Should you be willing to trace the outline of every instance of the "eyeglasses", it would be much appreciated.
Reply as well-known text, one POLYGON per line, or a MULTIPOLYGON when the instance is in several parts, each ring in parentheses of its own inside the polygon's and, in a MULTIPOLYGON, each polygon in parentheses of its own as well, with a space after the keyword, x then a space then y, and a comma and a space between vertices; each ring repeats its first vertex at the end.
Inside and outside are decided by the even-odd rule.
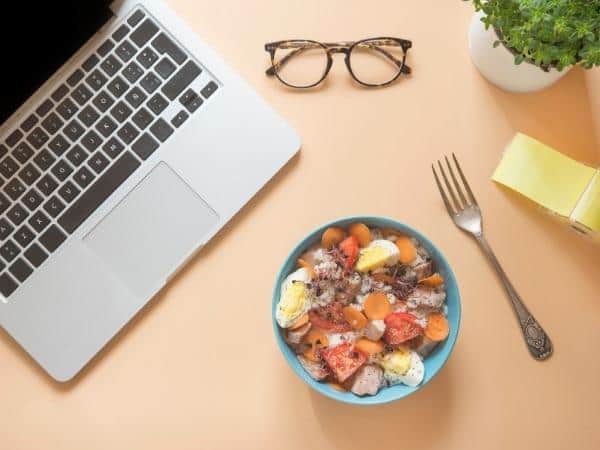
POLYGON ((273 42, 265 44, 265 50, 270 54, 272 66, 266 70, 266 75, 275 76, 285 85, 296 88, 311 88, 322 82, 326 77, 332 65, 332 55, 336 53, 344 53, 346 66, 353 79, 362 85, 370 87, 386 86, 395 81, 402 74, 411 74, 411 68, 405 64, 406 53, 412 46, 412 42, 404 39, 389 37, 379 37, 350 42, 321 43, 313 40, 290 40, 273 42))

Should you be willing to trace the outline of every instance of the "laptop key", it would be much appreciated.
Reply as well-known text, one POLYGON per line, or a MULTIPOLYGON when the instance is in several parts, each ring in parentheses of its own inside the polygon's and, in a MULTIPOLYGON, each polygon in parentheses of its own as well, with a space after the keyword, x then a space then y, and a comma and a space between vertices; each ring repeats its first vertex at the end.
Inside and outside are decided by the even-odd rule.
POLYGON ((93 130, 91 130, 83 136, 81 140, 81 144, 90 152, 96 149, 101 143, 103 139, 93 130))
POLYGON ((156 115, 160 114, 168 105, 168 101, 159 93, 156 93, 147 103, 148 108, 153 111, 156 115))
POLYGON ((50 174, 45 174, 36 185, 37 189, 42 192, 45 196, 49 196, 58 186, 58 184, 50 174))
POLYGON ((66 155, 67 160, 76 167, 83 163, 87 157, 87 154, 80 145, 75 145, 66 155))
POLYGON ((102 57, 105 57, 112 48, 114 48, 114 43, 109 39, 108 39, 97 49, 97 53, 102 57))
POLYGON ((94 178, 93 174, 87 167, 83 166, 74 174, 73 179, 82 189, 88 186, 94 178))
POLYGON ((17 203, 7 212, 7 216, 10 221, 16 226, 18 226, 26 219, 29 214, 21 205, 17 203))
POLYGON ((158 55, 151 49, 149 47, 145 47, 137 56, 136 59, 141 65, 147 69, 151 67, 158 58, 158 55))
POLYGON ((19 162, 23 164, 29 160, 34 153, 30 146, 25 142, 21 142, 12 152, 12 154, 19 162))
POLYGON ((91 157, 88 163, 89 167, 93 170, 98 174, 102 172, 109 164, 109 160, 105 157, 101 151, 98 151, 91 157))
POLYGON ((135 86, 126 94, 125 99, 135 110, 139 106, 146 100, 147 96, 139 87, 135 86))
POLYGON ((65 204, 56 196, 52 196, 43 206, 43 209, 53 218, 57 217, 65 208, 65 204))
POLYGON ((26 207, 31 211, 33 211, 42 203, 43 199, 39 193, 32 187, 25 195, 22 200, 26 207))
POLYGON ((35 235, 27 225, 23 225, 15 232, 14 238, 21 247, 25 248, 35 239, 35 235))
POLYGON ((133 115, 132 120, 137 126, 139 129, 144 130, 153 120, 153 116, 146 108, 142 107, 133 115))
POLYGON ((40 236, 39 241, 50 253, 55 251, 62 243, 66 239, 66 235, 55 225, 52 225, 40 236))
POLYGON ((120 68, 122 67, 122 63, 117 60, 113 55, 109 55, 101 64, 102 70, 110 77, 117 73, 120 68))
POLYGON ((31 275, 33 271, 29 265, 21 258, 18 258, 9 268, 10 273, 20 281, 23 282, 31 275))
POLYGON ((61 84, 51 95, 52 100, 54 100, 54 102, 58 102, 67 94, 69 90, 67 86, 63 84, 61 84))
POLYGON ((47 259, 48 255, 37 243, 33 243, 24 253, 24 257, 28 260, 30 264, 37 268, 47 259))
POLYGON ((74 183, 68 180, 58 191, 59 194, 65 202, 69 203, 73 201, 81 191, 76 187, 74 183))
POLYGON ((83 108, 77 117, 82 123, 88 127, 90 127, 99 119, 99 115, 94 108, 89 105, 83 108))
POLYGON ((189 61, 175 73, 167 83, 162 87, 162 91, 170 100, 174 100, 202 71, 193 61, 189 61))
POLYGON ((122 123, 131 115, 132 111, 123 101, 119 101, 111 110, 110 112, 117 122, 122 123))
POLYGON ((69 98, 67 98, 57 106, 56 111, 61 115, 64 120, 69 120, 78 110, 78 106, 69 98))
MULTIPOLYGON (((44 149, 36 155, 33 160, 38 167, 43 171, 49 168, 56 159, 48 150, 44 149)), ((0 173, 2 168, 0 163, 0 173)))
POLYGON ((201 93, 204 98, 208 98, 218 89, 218 85, 213 81, 210 81, 201 91, 201 93))
POLYGON ((143 133, 141 137, 133 144, 131 148, 142 160, 145 160, 158 148, 159 144, 147 133, 143 133))
POLYGON ((14 227, 10 224, 6 218, 0 218, 0 240, 4 241, 14 230, 14 227))
POLYGON ((180 112, 171 119, 171 124, 175 127, 177 128, 186 121, 189 116, 189 115, 186 111, 182 110, 180 112))
POLYGON ((136 52, 136 50, 133 46, 129 41, 124 41, 118 45, 114 53, 125 63, 129 61, 133 57, 136 52))
POLYGON ((39 233, 40 233, 50 224, 50 220, 40 209, 30 218, 28 222, 31 227, 39 233))
POLYGON ((131 33, 130 38, 137 46, 141 48, 144 44, 158 32, 159 28, 152 20, 148 18, 131 33))
POLYGON ((162 118, 158 118, 156 122, 150 127, 150 130, 155 137, 162 142, 163 142, 173 133, 174 129, 162 118))
POLYGON ((84 61, 82 65, 83 69, 87 72, 91 71, 96 65, 99 61, 99 58, 94 54, 92 54, 84 61))
POLYGON ((151 72, 144 76, 140 82, 140 84, 148 94, 152 93, 161 85, 161 80, 151 72))
POLYGON ((166 79, 175 71, 176 67, 169 59, 169 58, 165 56, 157 63, 154 69, 163 79, 166 79))
POLYGON ((27 119, 21 123, 21 129, 26 132, 30 131, 33 127, 38 121, 37 117, 33 114, 30 114, 27 119))
POLYGON ((117 133, 118 137, 126 144, 130 143, 139 135, 139 131, 132 125, 128 122, 121 127, 117 133))
POLYGON ((112 35, 112 38, 117 42, 121 41, 128 33, 130 29, 129 28, 126 24, 122 24, 112 35))
POLYGON ((23 134, 19 129, 15 129, 6 139, 6 143, 9 147, 13 147, 20 141, 23 136, 23 134))
POLYGON ((27 137, 27 141, 37 150, 48 141, 49 137, 40 127, 36 127, 27 137))
POLYGON ((42 175, 35 167, 32 163, 29 163, 20 171, 18 175, 21 180, 29 186, 33 185, 33 183, 42 175))
POLYGON ((39 105, 35 112, 40 116, 42 117, 46 115, 52 108, 53 106, 53 102, 49 99, 47 99, 39 105))
POLYGON ((17 163, 9 156, 8 156, 0 162, 0 172, 4 177, 8 179, 9 178, 17 171, 19 167, 17 163))
POLYGON ((136 10, 127 20, 128 24, 133 27, 138 24, 145 15, 141 10, 136 10))
POLYGON ((186 54, 162 31, 152 42, 152 46, 161 54, 167 53, 178 65, 182 64, 187 58, 186 54))
POLYGON ((179 99, 180 103, 191 113, 193 112, 201 106, 203 102, 202 98, 195 92, 191 89, 188 89, 179 99))
POLYGON ((104 152, 112 159, 116 158, 124 149, 124 146, 117 138, 113 137, 106 142, 102 147, 104 152))
POLYGON ((8 240, 5 244, 0 247, 0 253, 6 262, 11 263, 16 257, 20 251, 16 244, 12 240, 8 240))
POLYGON ((73 120, 66 125, 63 131, 72 142, 77 141, 85 131, 83 127, 75 120, 73 120))
POLYGON ((104 202, 141 164, 130 152, 126 152, 101 176, 88 188, 58 220, 58 222, 68 233, 72 233, 104 202))
POLYGON ((61 159, 52 167, 51 171, 54 176, 60 181, 64 181, 73 171, 73 170, 67 162, 61 159))
POLYGON ((4 156, 8 153, 8 150, 6 146, 2 144, 0 144, 0 158, 4 156))
POLYGON ((84 75, 83 73, 84 72, 79 69, 77 69, 68 77, 66 81, 69 86, 73 87, 82 80, 84 75))
POLYGON ((132 61, 122 72, 123 76, 132 83, 134 83, 141 77, 143 73, 143 69, 136 63, 132 61))
POLYGON ((117 76, 107 85, 107 89, 117 98, 121 97, 127 90, 129 86, 120 76, 117 76))
POLYGON ((112 98, 107 92, 103 90, 91 101, 97 109, 102 112, 106 112, 106 110, 115 102, 112 98))
POLYGON ((117 124, 107 115, 106 115, 96 124, 96 128, 100 134, 101 134, 105 137, 107 137, 117 128, 117 124))
POLYGON ((49 142, 48 147, 52 150, 55 155, 60 156, 68 149, 70 145, 64 137, 59 133, 53 140, 49 142))
POLYGON ((7 273, 3 273, 0 277, 0 292, 4 297, 8 297, 17 289, 18 285, 7 273))
POLYGON ((75 88, 71 94, 71 97, 81 106, 87 102, 92 96, 92 92, 82 83, 75 88))
POLYGON ((107 81, 107 79, 100 71, 96 69, 88 76, 85 80, 89 87, 96 91, 100 89, 107 81))
POLYGON ((60 129, 64 123, 55 112, 52 112, 43 120, 41 124, 48 133, 52 135, 56 133, 60 129))
POLYGON ((25 187, 17 178, 13 178, 4 188, 4 192, 14 201, 18 199, 25 191, 25 187))

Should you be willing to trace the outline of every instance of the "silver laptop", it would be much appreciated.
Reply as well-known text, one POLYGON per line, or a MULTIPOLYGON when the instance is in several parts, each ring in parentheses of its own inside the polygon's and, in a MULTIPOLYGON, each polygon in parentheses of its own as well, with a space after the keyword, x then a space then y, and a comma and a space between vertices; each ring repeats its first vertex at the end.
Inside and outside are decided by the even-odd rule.
POLYGON ((4 20, 18 24, 21 34, 3 37, 3 72, 19 70, 10 83, 1 81, 0 172, 0 324, 50 376, 59 381, 69 381, 298 150, 301 142, 293 130, 160 0, 57 2, 16 2, 10 16, 3 13, 4 20))

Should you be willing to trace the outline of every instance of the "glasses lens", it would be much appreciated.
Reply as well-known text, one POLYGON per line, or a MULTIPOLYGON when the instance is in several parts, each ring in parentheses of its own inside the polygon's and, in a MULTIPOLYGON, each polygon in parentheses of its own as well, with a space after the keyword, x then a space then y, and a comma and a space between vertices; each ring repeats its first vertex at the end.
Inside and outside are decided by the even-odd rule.
POLYGON ((401 69, 404 56, 404 50, 398 42, 390 39, 373 39, 360 42, 353 47, 349 57, 350 65, 354 76, 363 83, 374 86, 384 84, 394 79, 399 73, 401 69))
POLYGON ((278 75, 281 80, 290 85, 297 87, 306 87, 314 85, 321 80, 326 70, 328 58, 326 50, 320 45, 316 43, 304 41, 294 41, 281 44, 281 48, 277 48, 274 55, 274 64, 278 75))

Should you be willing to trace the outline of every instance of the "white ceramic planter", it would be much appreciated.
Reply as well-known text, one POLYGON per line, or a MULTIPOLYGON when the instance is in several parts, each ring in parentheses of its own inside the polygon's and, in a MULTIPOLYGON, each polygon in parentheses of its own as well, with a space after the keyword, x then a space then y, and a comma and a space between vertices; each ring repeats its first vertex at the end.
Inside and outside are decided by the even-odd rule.
POLYGON ((493 84, 506 91, 521 93, 538 91, 551 85, 564 76, 571 68, 566 68, 561 71, 552 68, 548 73, 533 64, 524 62, 519 65, 514 65, 514 55, 501 44, 494 49, 493 44, 498 38, 492 27, 486 29, 481 21, 482 13, 474 13, 470 25, 468 38, 470 55, 473 62, 483 76, 493 84))

